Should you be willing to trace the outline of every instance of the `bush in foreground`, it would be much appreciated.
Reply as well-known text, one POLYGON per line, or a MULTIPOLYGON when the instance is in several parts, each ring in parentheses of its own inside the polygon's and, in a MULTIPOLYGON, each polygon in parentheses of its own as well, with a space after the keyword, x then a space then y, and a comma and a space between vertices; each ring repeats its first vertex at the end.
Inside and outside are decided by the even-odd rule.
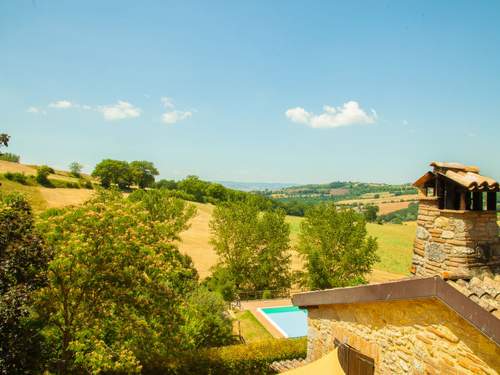
POLYGON ((34 218, 30 207, 26 200, 20 195, 8 195, 0 198, 0 374, 22 374, 35 373, 39 367, 43 344, 43 340, 39 333, 39 321, 30 315, 33 302, 33 294, 46 283, 46 273, 50 254, 41 237, 34 228, 34 218))
POLYGON ((179 357, 176 363, 163 366, 159 363, 157 367, 144 368, 143 373, 149 375, 172 374, 179 375, 196 374, 201 375, 205 374, 216 375, 255 375, 274 374, 275 372, 270 369, 270 364, 276 361, 305 358, 307 349, 307 341, 305 337, 298 339, 273 339, 265 340, 253 343, 234 345, 189 352, 185 353, 179 357))

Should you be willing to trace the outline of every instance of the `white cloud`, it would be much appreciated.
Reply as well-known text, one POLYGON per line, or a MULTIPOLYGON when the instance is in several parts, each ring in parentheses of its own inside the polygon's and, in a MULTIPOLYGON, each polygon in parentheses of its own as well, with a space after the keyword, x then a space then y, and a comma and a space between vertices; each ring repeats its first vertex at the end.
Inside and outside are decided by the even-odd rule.
POLYGON ((141 109, 135 106, 128 102, 124 101, 118 101, 117 104, 99 107, 99 110, 103 115, 105 119, 110 121, 130 118, 134 118, 139 117, 141 113, 141 109))
POLYGON ((173 99, 169 97, 162 97, 161 100, 162 103, 165 108, 167 108, 171 109, 175 107, 174 102, 173 104, 173 99))
POLYGON ((160 99, 162 104, 167 110, 166 112, 162 114, 162 122, 166 124, 174 124, 183 120, 190 118, 193 114, 193 110, 188 111, 184 111, 176 110, 174 102, 171 97, 163 97, 160 99))
POLYGON ((285 114, 292 121, 297 123, 308 124, 311 118, 312 114, 309 113, 304 109, 300 107, 295 107, 297 108, 288 109, 285 114))
POLYGON ((46 111, 37 107, 32 106, 27 109, 28 114, 29 113, 37 114, 41 114, 45 115, 46 113, 46 111))
POLYGON ((304 108, 298 107, 288 109, 285 113, 286 117, 290 119, 293 122, 304 124, 313 128, 335 128, 345 126, 367 124, 371 124, 375 122, 377 118, 377 113, 372 109, 370 114, 363 110, 356 101, 349 101, 338 107, 336 107, 325 105, 323 108, 324 112, 318 115, 306 111, 304 108))
POLYGON ((188 111, 181 111, 176 110, 168 112, 167 112, 162 115, 162 121, 167 124, 174 124, 178 122, 191 117, 192 116, 192 112, 188 111))
POLYGON ((75 107, 75 104, 67 100, 60 100, 50 103, 49 106, 50 108, 65 109, 75 107))

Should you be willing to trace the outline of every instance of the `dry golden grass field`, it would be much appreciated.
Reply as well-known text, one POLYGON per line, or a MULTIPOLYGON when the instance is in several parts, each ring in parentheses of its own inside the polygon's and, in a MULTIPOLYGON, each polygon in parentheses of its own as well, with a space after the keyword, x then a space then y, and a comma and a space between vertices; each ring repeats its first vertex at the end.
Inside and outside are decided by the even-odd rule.
MULTIPOLYGON (((37 171, 37 167, 35 166, 16 163, 5 161, 0 160, 0 173, 4 173, 8 172, 15 173, 23 173, 29 176, 36 175, 37 171)), ((68 171, 55 170, 55 173, 49 175, 49 179, 55 179, 73 182, 78 182, 78 178, 73 177, 68 171)), ((82 173, 82 177, 90 178, 90 176, 82 173)))

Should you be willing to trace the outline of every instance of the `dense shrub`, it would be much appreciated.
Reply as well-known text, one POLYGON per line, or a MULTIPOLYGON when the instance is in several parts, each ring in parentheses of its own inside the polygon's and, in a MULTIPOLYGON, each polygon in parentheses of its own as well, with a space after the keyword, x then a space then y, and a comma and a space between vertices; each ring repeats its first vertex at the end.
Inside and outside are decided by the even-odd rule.
POLYGON ((38 183, 43 186, 52 187, 51 183, 48 179, 49 174, 53 173, 54 171, 53 169, 45 165, 38 167, 36 178, 37 183, 38 183))
POLYGON ((194 374, 201 375, 205 374, 216 375, 257 375, 274 374, 275 372, 269 367, 272 362, 277 361, 302 358, 306 357, 306 338, 298 339, 275 339, 265 340, 253 343, 228 346, 201 350, 184 353, 184 355, 179 356, 177 363, 172 365, 171 363, 163 365, 160 361, 157 367, 143 368, 143 374, 152 375, 168 374, 183 375, 194 374))
POLYGON ((15 154, 9 153, 3 153, 5 154, 0 154, 0 160, 12 162, 19 163, 20 159, 20 156, 15 154))
POLYGON ((40 322, 31 315, 34 293, 46 284, 46 272, 50 254, 44 242, 34 228, 34 221, 30 206, 24 198, 18 195, 11 195, 0 198, 0 374, 34 374, 39 367, 43 344, 40 333, 40 322))
POLYGON ((9 172, 8 172, 4 174, 4 177, 9 180, 15 182, 25 185, 28 185, 28 177, 23 173, 13 172, 15 173, 9 172))

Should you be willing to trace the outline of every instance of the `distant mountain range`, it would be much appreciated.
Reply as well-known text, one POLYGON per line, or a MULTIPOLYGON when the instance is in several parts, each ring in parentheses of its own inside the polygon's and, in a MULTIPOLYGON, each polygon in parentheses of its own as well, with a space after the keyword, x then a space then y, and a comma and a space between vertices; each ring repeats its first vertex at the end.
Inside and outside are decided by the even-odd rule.
POLYGON ((297 186, 299 184, 287 183, 278 183, 256 182, 246 182, 224 181, 215 181, 228 188, 243 191, 253 191, 274 190, 278 190, 283 189, 289 187, 297 186))

